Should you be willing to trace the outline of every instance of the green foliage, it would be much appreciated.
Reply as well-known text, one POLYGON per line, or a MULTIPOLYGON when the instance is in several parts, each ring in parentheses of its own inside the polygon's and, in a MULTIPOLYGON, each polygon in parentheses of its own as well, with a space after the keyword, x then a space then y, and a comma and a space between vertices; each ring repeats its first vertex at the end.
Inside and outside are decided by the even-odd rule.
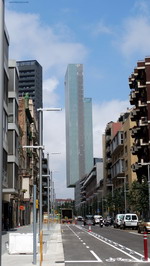
POLYGON ((142 180, 144 181, 141 183, 137 181, 134 181, 132 184, 131 188, 129 192, 129 203, 132 207, 132 209, 134 212, 138 212, 143 216, 147 216, 149 206, 149 202, 148 197, 149 199, 148 192, 148 183, 145 177, 142 180))

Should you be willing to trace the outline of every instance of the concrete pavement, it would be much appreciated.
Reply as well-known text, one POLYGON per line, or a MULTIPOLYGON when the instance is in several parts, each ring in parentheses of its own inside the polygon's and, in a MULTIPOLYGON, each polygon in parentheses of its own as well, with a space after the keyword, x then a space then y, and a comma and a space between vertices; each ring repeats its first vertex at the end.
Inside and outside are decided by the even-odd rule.
MULTIPOLYGON (((62 242, 61 228, 61 224, 55 223, 57 224, 50 224, 49 230, 47 230, 47 225, 43 225, 43 243, 44 241, 43 250, 43 259, 42 266, 55 266, 59 264, 61 266, 65 266, 64 259, 64 254, 62 242)), ((26 254, 28 255, 18 254, 8 254, 8 252, 7 252, 2 255, 2 266, 33 266, 33 253, 32 255, 26 254)), ((40 265, 39 252, 37 255, 37 261, 36 265, 40 265)), ((32 231, 30 230, 32 229, 28 230, 26 231, 32 231)), ((18 232, 20 232, 19 229, 18 232)))

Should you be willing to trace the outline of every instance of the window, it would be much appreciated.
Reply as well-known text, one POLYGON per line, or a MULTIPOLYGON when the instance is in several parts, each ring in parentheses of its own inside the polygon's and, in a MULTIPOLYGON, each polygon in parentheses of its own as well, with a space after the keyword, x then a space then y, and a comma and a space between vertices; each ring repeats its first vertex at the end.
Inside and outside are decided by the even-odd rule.
POLYGON ((124 135, 125 141, 127 138, 127 130, 126 132, 125 130, 124 135))
POLYGON ((137 220, 137 216, 136 215, 132 215, 132 220, 137 220))
POLYGON ((126 215, 126 220, 131 220, 131 215, 126 215))
POLYGON ((8 123, 13 123, 13 100, 14 99, 10 98, 8 100, 8 114, 9 112, 8 117, 8 123))
POLYGON ((8 132, 8 153, 9 155, 13 155, 13 132, 14 131, 10 130, 8 132))

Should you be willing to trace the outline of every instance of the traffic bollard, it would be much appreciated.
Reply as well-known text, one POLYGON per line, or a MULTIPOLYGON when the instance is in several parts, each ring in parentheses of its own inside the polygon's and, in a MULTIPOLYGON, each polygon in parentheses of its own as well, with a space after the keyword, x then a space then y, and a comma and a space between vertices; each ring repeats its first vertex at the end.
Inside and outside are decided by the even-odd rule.
POLYGON ((147 236, 147 232, 144 232, 143 236, 144 244, 144 260, 147 261, 148 261, 148 249, 147 236))
POLYGON ((91 232, 91 225, 89 225, 88 233, 89 232, 91 232))

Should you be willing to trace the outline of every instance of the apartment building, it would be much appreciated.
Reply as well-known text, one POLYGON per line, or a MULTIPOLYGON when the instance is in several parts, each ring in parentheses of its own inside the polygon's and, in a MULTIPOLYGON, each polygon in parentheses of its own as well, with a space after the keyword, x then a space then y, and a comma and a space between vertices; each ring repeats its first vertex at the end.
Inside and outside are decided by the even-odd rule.
POLYGON ((138 161, 133 164, 132 167, 133 171, 137 174, 138 181, 141 182, 144 177, 148 177, 148 168, 150 160, 150 152, 149 148, 150 138, 150 57, 146 57, 143 61, 138 61, 136 67, 133 72, 129 78, 129 85, 131 90, 130 97, 130 104, 134 105, 132 113, 132 121, 136 122, 132 130, 132 135, 134 138, 134 142, 132 148, 132 154, 137 155, 138 161))
POLYGON ((36 116, 34 112, 34 106, 32 100, 27 95, 23 98, 19 98, 19 118, 18 116, 20 130, 19 149, 19 159, 20 169, 19 174, 21 181, 21 190, 22 196, 20 199, 20 225, 29 224, 32 222, 33 212, 33 184, 37 184, 37 195, 38 193, 38 167, 39 169, 38 163, 39 157, 37 149, 29 148, 23 148, 23 146, 36 146, 38 142, 38 133, 36 116))
POLYGON ((119 189, 123 187, 125 181, 127 186, 130 187, 132 183, 136 178, 136 174, 132 170, 132 164, 136 163, 137 157, 131 153, 131 148, 134 140, 132 137, 132 129, 136 123, 131 120, 132 114, 132 109, 128 109, 125 113, 121 114, 116 124, 112 122, 108 123, 105 132, 105 137, 104 146, 105 144, 104 152, 105 150, 104 159, 105 157, 104 169, 105 173, 104 178, 104 195, 106 195, 113 190, 113 192, 117 189, 119 189))

